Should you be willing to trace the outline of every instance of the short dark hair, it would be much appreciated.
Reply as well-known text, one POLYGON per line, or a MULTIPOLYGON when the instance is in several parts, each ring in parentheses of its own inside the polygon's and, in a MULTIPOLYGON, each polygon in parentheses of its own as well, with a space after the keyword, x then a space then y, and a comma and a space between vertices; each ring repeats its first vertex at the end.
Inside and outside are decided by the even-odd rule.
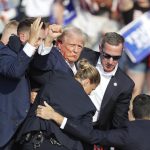
POLYGON ((150 95, 143 94, 139 94, 141 95, 138 95, 134 98, 133 103, 133 109, 132 111, 135 118, 136 119, 144 119, 146 117, 150 117, 150 95))
POLYGON ((105 43, 109 43, 108 44, 117 46, 118 45, 121 43, 122 44, 124 44, 124 37, 119 34, 115 32, 107 32, 103 37, 102 41, 101 42, 101 47, 104 48, 105 44, 105 43))
MULTIPOLYGON (((26 18, 21 21, 20 22, 17 29, 17 34, 19 34, 20 32, 24 32, 28 31, 26 32, 30 31, 31 24, 37 19, 32 17, 30 18, 26 18)), ((42 28, 43 29, 47 28, 46 27, 45 23, 43 23, 42 28)))

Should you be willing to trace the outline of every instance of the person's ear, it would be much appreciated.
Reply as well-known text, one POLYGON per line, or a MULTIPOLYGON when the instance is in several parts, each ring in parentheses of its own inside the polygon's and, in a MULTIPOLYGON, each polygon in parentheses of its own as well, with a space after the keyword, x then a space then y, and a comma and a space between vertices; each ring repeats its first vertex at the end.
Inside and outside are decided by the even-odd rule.
POLYGON ((24 33, 19 33, 19 37, 22 43, 23 41, 23 43, 26 42, 26 37, 24 33))
POLYGON ((85 87, 90 84, 90 80, 89 79, 85 79, 83 80, 82 81, 82 85, 85 87))
POLYGON ((61 40, 57 40, 56 43, 56 47, 57 45, 59 49, 61 49, 62 41, 61 40))

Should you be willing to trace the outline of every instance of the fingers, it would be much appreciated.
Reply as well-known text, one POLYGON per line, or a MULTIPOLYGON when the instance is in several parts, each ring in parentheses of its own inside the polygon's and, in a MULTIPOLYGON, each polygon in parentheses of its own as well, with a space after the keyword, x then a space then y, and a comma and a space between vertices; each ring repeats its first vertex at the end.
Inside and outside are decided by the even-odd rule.
POLYGON ((36 116, 42 118, 43 114, 42 116, 42 113, 37 110, 36 112, 36 116))
POLYGON ((42 21, 41 23, 41 17, 39 17, 33 22, 32 26, 34 26, 34 28, 38 30, 38 29, 42 27, 43 23, 42 21))
POLYGON ((37 109, 41 109, 45 107, 46 106, 38 105, 37 109))
POLYGON ((43 23, 42 21, 41 23, 41 18, 39 16, 33 23, 34 30, 37 31, 37 35, 38 35, 42 27, 43 23))
POLYGON ((48 30, 49 37, 50 36, 54 39, 58 37, 62 34, 63 30, 61 25, 53 24, 51 25, 49 25, 48 30))
POLYGON ((37 109, 35 113, 37 114, 35 115, 39 114, 37 115, 42 115, 44 112, 44 106, 40 105, 38 105, 37 109))
POLYGON ((43 22, 41 22, 41 17, 38 17, 31 25, 30 31, 29 42, 30 44, 36 47, 36 43, 38 40, 41 29, 43 25, 43 22))
POLYGON ((44 106, 39 105, 36 111, 36 114, 41 114, 42 112, 42 107, 44 106))
POLYGON ((54 111, 54 109, 45 101, 44 100, 44 104, 50 111, 54 111))
POLYGON ((51 105, 47 105, 49 104, 45 101, 44 100, 44 105, 48 107, 51 105))
POLYGON ((62 33, 63 29, 62 31, 62 26, 61 25, 53 24, 51 25, 49 25, 49 30, 50 30, 54 33, 62 33))
POLYGON ((47 109, 49 108, 44 106, 39 105, 36 111, 36 116, 42 118, 43 119, 50 120, 51 118, 51 110, 47 109))

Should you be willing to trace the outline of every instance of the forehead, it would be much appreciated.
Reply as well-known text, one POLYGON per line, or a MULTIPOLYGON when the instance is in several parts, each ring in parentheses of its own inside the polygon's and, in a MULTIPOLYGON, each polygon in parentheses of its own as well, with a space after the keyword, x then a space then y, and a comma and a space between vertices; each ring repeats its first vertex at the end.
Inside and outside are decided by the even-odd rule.
POLYGON ((84 39, 83 35, 75 33, 70 33, 65 36, 63 37, 65 38, 63 38, 65 42, 73 43, 76 42, 80 43, 84 43, 85 39, 84 39))
POLYGON ((123 44, 121 43, 117 45, 112 45, 108 43, 105 43, 104 46, 103 51, 111 55, 115 55, 113 56, 117 55, 121 55, 122 53, 123 48, 123 44))

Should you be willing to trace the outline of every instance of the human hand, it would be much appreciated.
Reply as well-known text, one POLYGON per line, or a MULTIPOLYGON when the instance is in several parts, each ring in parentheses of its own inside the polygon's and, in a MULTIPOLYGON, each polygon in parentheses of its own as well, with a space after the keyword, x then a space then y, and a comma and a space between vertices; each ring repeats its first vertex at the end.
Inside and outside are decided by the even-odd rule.
POLYGON ((49 47, 55 39, 61 35, 63 31, 62 28, 62 26, 61 25, 53 24, 54 25, 49 25, 47 29, 46 30, 46 34, 47 34, 46 38, 44 42, 45 47, 49 47))
POLYGON ((48 120, 53 119, 54 114, 55 112, 53 108, 45 101, 44 102, 44 106, 40 105, 38 105, 38 107, 36 111, 36 116, 40 117, 40 118, 48 120))
POLYGON ((61 25, 55 24, 51 24, 53 25, 49 25, 47 31, 47 36, 52 38, 53 40, 60 36, 62 34, 63 30, 61 25))
POLYGON ((41 17, 38 17, 33 23, 32 25, 31 23, 31 26, 29 36, 29 41, 28 41, 32 46, 37 47, 38 46, 37 43, 39 36, 43 23, 42 21, 41 23, 41 17))

